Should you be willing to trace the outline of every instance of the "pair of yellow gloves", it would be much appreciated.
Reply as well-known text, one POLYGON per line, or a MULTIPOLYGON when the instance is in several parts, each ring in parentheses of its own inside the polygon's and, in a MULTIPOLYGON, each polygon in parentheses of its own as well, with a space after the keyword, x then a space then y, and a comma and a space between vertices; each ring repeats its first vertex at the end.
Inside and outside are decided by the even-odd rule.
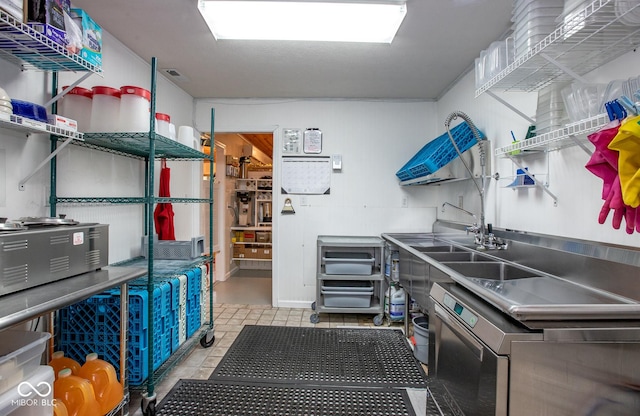
POLYGON ((633 208, 640 207, 640 116, 624 119, 617 133, 608 146, 609 149, 618 152, 618 174, 620 182, 624 204, 633 208))

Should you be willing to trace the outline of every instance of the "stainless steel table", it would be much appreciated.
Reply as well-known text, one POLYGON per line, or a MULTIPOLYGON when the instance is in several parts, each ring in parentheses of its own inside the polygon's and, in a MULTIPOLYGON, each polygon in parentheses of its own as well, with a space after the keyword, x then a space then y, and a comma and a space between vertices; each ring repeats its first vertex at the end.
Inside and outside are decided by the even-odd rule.
MULTIPOLYGON (((103 269, 75 276, 0 297, 0 331, 17 324, 25 322, 65 307, 117 286, 121 287, 120 336, 120 382, 127 393, 126 372, 127 349, 128 295, 127 282, 147 274, 147 268, 125 267, 105 267, 103 269)), ((125 414, 129 395, 125 393, 125 399, 107 415, 125 414)), ((53 349, 53 339, 49 339, 49 350, 53 349)), ((51 321, 48 328, 53 329, 51 321)))

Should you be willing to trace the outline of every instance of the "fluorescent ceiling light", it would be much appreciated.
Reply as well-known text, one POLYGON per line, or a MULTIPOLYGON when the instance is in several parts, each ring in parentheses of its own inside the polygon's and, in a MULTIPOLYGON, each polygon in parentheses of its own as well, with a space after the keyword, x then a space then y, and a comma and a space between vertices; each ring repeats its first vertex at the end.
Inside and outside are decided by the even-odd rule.
POLYGON ((301 1, 240 1, 198 0, 198 8, 216 39, 290 40, 352 42, 391 43, 407 12, 405 1, 383 0, 356 1, 352 0, 317 1, 313 0, 301 1))

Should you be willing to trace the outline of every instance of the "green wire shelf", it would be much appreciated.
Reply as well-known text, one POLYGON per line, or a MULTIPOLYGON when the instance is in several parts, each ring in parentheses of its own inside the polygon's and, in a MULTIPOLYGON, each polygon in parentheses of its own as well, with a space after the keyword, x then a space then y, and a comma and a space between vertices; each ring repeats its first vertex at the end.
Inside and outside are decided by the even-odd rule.
MULTIPOLYGON (((121 155, 145 159, 149 157, 150 149, 150 133, 110 132, 103 132, 99 133, 85 133, 83 142, 74 142, 75 145, 91 148, 121 155)), ((155 134, 155 158, 163 158, 177 160, 200 160, 204 159, 213 160, 213 157, 158 134, 155 134)))
POLYGON ((91 72, 102 75, 102 68, 94 65, 85 60, 79 55, 70 53, 61 45, 53 41, 15 18, 4 11, 0 9, 0 57, 19 66, 24 70, 91 72))
MULTIPOLYGON (((146 198, 142 197, 56 197, 56 204, 143 204, 147 202, 146 198)), ((212 201, 209 199, 183 198, 158 197, 154 198, 154 203, 207 203, 212 201)))

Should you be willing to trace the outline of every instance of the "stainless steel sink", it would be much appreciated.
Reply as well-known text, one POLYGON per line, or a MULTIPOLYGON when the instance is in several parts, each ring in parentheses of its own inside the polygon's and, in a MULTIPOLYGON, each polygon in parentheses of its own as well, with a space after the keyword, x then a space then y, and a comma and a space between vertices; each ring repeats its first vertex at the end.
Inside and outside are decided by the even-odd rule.
POLYGON ((495 261, 483 262, 485 261, 476 261, 474 262, 443 262, 442 264, 452 269, 466 277, 499 280, 509 280, 526 278, 538 276, 541 274, 518 267, 508 263, 495 261))

